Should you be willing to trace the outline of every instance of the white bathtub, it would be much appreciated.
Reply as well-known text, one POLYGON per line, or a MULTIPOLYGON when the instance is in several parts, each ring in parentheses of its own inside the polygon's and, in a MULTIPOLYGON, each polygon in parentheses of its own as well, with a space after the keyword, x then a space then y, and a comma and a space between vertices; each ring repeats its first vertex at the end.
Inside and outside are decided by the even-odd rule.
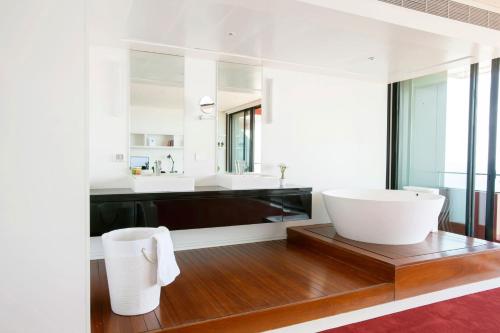
POLYGON ((323 196, 327 211, 338 234, 343 237, 358 241, 371 243, 397 245, 418 243, 423 241, 438 222, 439 214, 445 199, 443 196, 429 193, 419 193, 410 191, 390 190, 331 190, 323 192, 323 196))

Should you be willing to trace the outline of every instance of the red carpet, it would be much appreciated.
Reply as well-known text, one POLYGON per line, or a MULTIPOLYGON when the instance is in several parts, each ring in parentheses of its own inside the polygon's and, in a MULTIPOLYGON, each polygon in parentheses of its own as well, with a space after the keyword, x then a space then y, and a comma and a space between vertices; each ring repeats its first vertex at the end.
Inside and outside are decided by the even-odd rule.
POLYGON ((495 289, 416 308, 393 314, 325 331, 325 333, 385 333, 392 332, 459 333, 488 332, 500 332, 500 288, 495 289))

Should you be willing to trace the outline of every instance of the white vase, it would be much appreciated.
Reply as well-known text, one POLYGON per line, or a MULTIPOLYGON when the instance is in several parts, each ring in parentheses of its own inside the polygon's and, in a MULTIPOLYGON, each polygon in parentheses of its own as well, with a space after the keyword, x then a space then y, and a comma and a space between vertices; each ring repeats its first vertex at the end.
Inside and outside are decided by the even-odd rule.
POLYGON ((282 178, 280 178, 280 186, 283 187, 286 185, 286 179, 282 178))

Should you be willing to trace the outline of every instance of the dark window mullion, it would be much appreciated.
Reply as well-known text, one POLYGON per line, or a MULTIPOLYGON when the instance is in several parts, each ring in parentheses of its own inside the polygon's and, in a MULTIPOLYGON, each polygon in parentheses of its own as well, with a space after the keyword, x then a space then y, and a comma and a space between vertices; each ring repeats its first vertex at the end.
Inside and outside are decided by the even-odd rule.
POLYGON ((467 166, 466 197, 465 234, 473 238, 475 234, 474 225, 474 212, 475 174, 476 148, 476 131, 477 109, 477 90, 478 80, 479 64, 478 63, 470 65, 469 106, 468 140, 467 166))
POLYGON ((391 127, 391 113, 392 107, 391 109, 392 95, 392 85, 388 83, 387 90, 387 131, 386 138, 387 142, 386 155, 386 189, 390 189, 391 179, 391 146, 392 148, 391 141, 392 134, 391 127))
POLYGON ((232 116, 233 115, 230 114, 226 115, 226 168, 227 172, 232 172, 232 120, 232 116))
MULTIPOLYGON (((246 159, 247 142, 246 137, 246 128, 247 124, 246 119, 248 111, 246 109, 243 113, 243 160, 247 162, 246 159)), ((244 169, 243 171, 245 171, 244 169)))
POLYGON ((255 112, 256 108, 255 107, 250 110, 250 133, 249 154, 249 171, 252 172, 254 171, 254 146, 255 116, 255 112))
POLYGON ((494 219, 495 215, 495 189, 496 167, 496 154, 497 132, 498 97, 499 89, 499 80, 500 58, 492 59, 491 78, 489 126, 488 160, 487 186, 486 205, 485 230, 485 239, 488 240, 493 241, 495 237, 494 233, 495 229, 495 223, 494 219))
POLYGON ((398 165, 399 119, 400 99, 400 83, 398 82, 388 85, 388 104, 387 127, 388 127, 387 134, 387 138, 388 142, 387 146, 386 187, 389 189, 398 189, 398 178, 397 180, 398 165))

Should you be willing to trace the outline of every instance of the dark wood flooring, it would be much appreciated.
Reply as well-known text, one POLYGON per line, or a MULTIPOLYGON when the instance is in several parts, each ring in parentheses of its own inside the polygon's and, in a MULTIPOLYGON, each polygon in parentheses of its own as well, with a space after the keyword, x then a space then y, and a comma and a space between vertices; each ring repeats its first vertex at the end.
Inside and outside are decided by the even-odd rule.
POLYGON ((386 302, 394 300, 394 285, 375 275, 345 264, 325 255, 310 251, 306 248, 283 241, 275 241, 175 252, 182 274, 170 285, 162 288, 160 306, 154 311, 145 315, 128 317, 117 315, 111 312, 104 261, 91 261, 91 302, 92 332, 143 332, 148 331, 171 332, 258 332, 386 302))

